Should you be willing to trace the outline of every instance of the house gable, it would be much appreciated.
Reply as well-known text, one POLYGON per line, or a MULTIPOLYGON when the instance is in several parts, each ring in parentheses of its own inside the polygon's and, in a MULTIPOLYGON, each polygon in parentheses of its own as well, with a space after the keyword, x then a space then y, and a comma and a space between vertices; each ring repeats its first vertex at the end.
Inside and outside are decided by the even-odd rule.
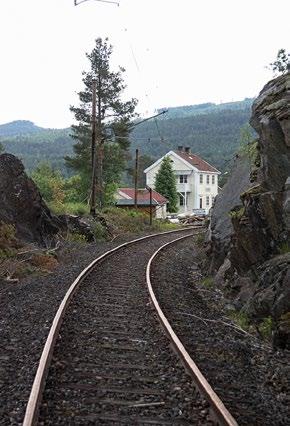
POLYGON ((176 167, 174 168, 177 170, 184 170, 186 169, 190 171, 192 170, 197 171, 199 170, 180 156, 174 151, 171 150, 166 154, 150 166, 144 170, 145 175, 146 174, 150 171, 155 168, 162 162, 163 158, 168 157, 173 157, 175 161, 174 162, 176 167))

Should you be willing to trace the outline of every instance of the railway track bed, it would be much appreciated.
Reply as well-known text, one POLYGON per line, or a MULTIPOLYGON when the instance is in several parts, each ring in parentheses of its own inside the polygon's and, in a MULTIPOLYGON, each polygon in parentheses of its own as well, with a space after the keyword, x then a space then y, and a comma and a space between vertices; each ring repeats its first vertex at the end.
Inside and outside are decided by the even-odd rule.
POLYGON ((195 392, 191 379, 186 373, 177 355, 172 352, 167 338, 158 323, 153 308, 149 302, 148 293, 145 283, 145 269, 151 254, 164 242, 171 240, 177 236, 165 235, 153 240, 124 249, 99 265, 86 277, 72 302, 68 308, 54 352, 40 411, 39 424, 55 425, 68 424, 143 424, 209 425, 213 424, 209 418, 208 404, 195 392))
POLYGON ((200 257, 197 247, 191 239, 186 239, 164 249, 152 262, 151 279, 154 291, 163 311, 177 334, 209 382, 240 425, 271 426, 285 426, 289 424, 290 414, 290 355, 289 351, 276 352, 270 349, 268 345, 255 337, 234 328, 235 324, 228 318, 224 300, 219 292, 197 283, 200 272, 198 265, 200 257))

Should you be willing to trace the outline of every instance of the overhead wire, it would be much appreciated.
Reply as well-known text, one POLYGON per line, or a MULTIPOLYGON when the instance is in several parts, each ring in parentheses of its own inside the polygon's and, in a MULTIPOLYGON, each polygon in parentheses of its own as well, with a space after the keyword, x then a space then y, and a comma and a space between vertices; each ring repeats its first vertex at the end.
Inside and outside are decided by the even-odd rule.
MULTIPOLYGON (((122 15, 123 14, 122 18, 122 22, 121 31, 123 30, 126 35, 128 44, 131 52, 132 57, 139 75, 143 88, 145 97, 149 106, 153 104, 149 98, 148 91, 145 84, 144 78, 142 78, 142 75, 140 66, 131 41, 130 38, 128 28, 125 21, 121 2, 120 3, 121 7, 119 7, 120 15, 122 15)), ((154 120, 158 135, 161 142, 164 142, 164 138, 161 131, 159 126, 158 121, 155 117, 154 120)))

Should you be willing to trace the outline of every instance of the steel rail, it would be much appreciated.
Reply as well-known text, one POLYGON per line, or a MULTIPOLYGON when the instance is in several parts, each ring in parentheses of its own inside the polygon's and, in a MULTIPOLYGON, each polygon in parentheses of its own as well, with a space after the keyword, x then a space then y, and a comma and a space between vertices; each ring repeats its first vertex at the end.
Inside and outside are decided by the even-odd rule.
POLYGON ((200 229, 200 226, 187 226, 189 227, 154 234, 139 238, 122 244, 102 254, 88 265, 77 277, 67 291, 60 305, 54 318, 46 341, 43 349, 29 397, 23 422, 23 426, 32 426, 36 424, 43 391, 54 348, 62 322, 64 316, 71 300, 83 280, 91 271, 96 265, 96 264, 112 254, 128 246, 150 238, 156 237, 173 233, 182 232, 196 229, 200 229))
POLYGON ((158 302, 152 287, 151 278, 150 280, 151 267, 153 260, 157 257, 160 252, 170 245, 189 237, 188 235, 178 238, 161 246, 151 257, 147 265, 146 272, 146 278, 148 290, 153 304, 157 312, 161 324, 178 354, 181 358, 187 369, 192 377, 195 384, 199 391, 206 399, 210 405, 212 415, 219 425, 226 426, 238 426, 237 422, 225 406, 208 382, 186 350, 184 346, 175 333, 168 320, 164 314, 158 302))

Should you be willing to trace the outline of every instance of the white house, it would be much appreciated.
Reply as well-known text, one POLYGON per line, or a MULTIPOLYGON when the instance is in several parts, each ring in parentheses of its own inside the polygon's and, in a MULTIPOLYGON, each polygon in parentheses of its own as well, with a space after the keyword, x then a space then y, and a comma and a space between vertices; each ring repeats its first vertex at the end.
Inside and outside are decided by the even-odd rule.
POLYGON ((146 175, 146 184, 150 187, 154 188, 155 182, 155 177, 161 165, 162 159, 169 156, 172 162, 172 167, 176 176, 177 184, 177 190, 179 194, 179 204, 178 213, 190 213, 194 211, 194 209, 205 209, 206 213, 209 211, 218 192, 218 175, 221 173, 214 167, 198 156, 190 152, 190 148, 179 146, 177 151, 170 151, 146 169, 143 171, 146 175))

